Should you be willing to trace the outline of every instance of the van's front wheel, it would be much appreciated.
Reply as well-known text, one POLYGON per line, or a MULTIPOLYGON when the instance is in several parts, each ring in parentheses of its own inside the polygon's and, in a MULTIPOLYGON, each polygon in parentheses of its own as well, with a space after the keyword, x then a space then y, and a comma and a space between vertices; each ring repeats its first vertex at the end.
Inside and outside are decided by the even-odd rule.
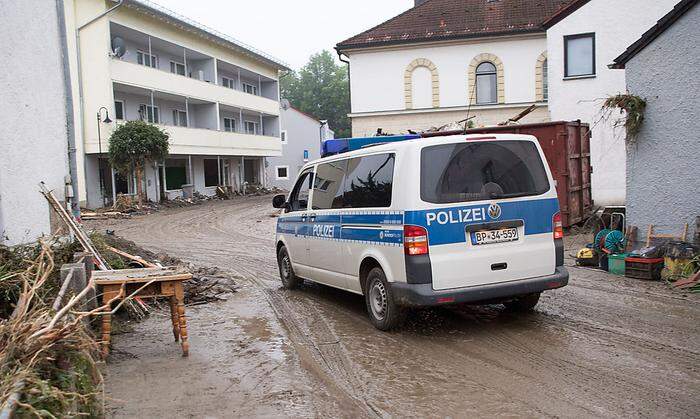
POLYGON ((279 250, 277 256, 278 265, 281 279, 284 289, 292 289, 296 288, 300 284, 300 280, 295 274, 292 266, 291 259, 287 250, 285 246, 282 246, 279 250))
POLYGON ((531 311, 538 303, 541 293, 534 293, 519 297, 511 301, 505 302, 504 305, 508 310, 516 312, 524 312, 531 311))
POLYGON ((370 320, 377 329, 384 331, 395 329, 401 325, 405 317, 405 309, 395 303, 390 287, 387 285, 386 276, 381 268, 375 266, 368 274, 365 295, 367 309, 370 320))

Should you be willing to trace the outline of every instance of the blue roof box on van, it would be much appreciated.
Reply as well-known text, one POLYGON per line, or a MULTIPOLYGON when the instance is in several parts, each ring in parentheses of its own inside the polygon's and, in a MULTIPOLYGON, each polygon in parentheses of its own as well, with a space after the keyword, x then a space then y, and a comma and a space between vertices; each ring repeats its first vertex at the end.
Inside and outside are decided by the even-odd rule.
POLYGON ((348 138, 327 140, 321 143, 321 156, 324 157, 355 150, 375 144, 381 144, 391 142, 401 141, 419 138, 422 136, 416 134, 412 134, 408 135, 378 136, 368 137, 348 138))

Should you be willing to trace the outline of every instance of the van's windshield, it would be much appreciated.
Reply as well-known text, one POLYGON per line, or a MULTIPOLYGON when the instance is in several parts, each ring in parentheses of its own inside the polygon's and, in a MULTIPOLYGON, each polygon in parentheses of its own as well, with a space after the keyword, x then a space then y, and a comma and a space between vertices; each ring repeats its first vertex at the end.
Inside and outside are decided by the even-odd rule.
POLYGON ((452 203, 492 199, 539 195, 549 190, 549 182, 537 148, 534 143, 527 141, 480 141, 429 146, 422 149, 421 160, 421 200, 433 203, 452 203))

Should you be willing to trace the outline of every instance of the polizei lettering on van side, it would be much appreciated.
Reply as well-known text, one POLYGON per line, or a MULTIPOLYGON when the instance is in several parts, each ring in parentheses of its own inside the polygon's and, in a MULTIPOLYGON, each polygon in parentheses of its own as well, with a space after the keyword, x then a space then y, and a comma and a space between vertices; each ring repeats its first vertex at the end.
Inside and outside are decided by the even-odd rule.
POLYGON ((426 222, 427 226, 431 226, 434 221, 441 225, 485 221, 487 207, 478 207, 474 208, 450 209, 441 211, 429 212, 426 213, 426 222))

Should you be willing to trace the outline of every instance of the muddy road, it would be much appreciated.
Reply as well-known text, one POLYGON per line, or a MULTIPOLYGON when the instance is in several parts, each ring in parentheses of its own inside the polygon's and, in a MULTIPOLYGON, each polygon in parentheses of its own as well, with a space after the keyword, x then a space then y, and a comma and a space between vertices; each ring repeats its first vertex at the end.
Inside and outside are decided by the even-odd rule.
POLYGON ((505 312, 501 306, 426 309, 412 314, 403 330, 389 334, 375 330, 367 319, 362 297, 310 283, 295 291, 281 290, 274 255, 274 219, 269 196, 216 202, 124 220, 112 220, 99 225, 141 245, 202 266, 217 266, 238 276, 241 290, 226 301, 188 309, 191 356, 183 359, 171 336, 168 315, 156 313, 124 335, 117 335, 106 376, 109 417, 349 416, 463 417, 476 415, 594 417, 606 416, 697 417, 700 412, 700 299, 668 291, 663 284, 627 279, 584 268, 570 267, 570 286, 544 294, 534 313, 524 315, 505 312))

